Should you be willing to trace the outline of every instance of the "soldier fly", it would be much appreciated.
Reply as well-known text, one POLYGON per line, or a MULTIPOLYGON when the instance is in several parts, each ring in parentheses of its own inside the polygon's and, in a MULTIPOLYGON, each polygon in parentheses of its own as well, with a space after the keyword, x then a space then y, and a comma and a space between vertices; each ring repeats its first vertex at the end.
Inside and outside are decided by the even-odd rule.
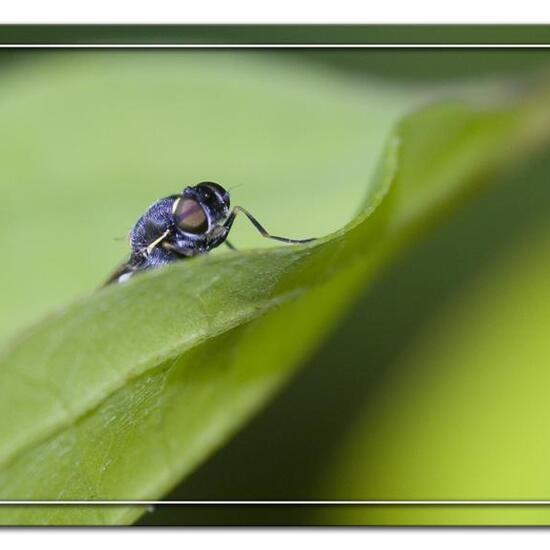
POLYGON ((181 194, 168 196, 154 203, 136 223, 130 233, 129 240, 131 251, 129 259, 114 272, 104 285, 124 282, 136 273, 166 265, 187 258, 204 254, 222 244, 234 249, 227 239, 229 233, 238 213, 244 214, 263 237, 287 243, 306 243, 316 240, 312 238, 299 240, 271 235, 244 207, 236 206, 230 211, 230 194, 220 185, 213 182, 202 182, 194 186, 186 187, 181 194))

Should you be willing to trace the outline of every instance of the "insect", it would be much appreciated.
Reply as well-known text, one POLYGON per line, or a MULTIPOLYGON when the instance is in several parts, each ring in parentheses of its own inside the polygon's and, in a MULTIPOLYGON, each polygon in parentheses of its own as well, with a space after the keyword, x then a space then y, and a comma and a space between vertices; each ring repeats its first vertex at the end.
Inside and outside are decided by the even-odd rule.
POLYGON ((306 243, 316 240, 312 238, 299 240, 271 235, 244 207, 236 206, 230 210, 230 194, 220 185, 213 182, 201 182, 194 186, 186 187, 181 194, 168 196, 155 202, 137 222, 130 233, 129 239, 131 250, 130 258, 114 272, 104 285, 124 282, 136 273, 169 264, 187 258, 204 254, 224 243, 230 248, 235 249, 226 239, 238 213, 244 214, 263 237, 287 243, 306 243))

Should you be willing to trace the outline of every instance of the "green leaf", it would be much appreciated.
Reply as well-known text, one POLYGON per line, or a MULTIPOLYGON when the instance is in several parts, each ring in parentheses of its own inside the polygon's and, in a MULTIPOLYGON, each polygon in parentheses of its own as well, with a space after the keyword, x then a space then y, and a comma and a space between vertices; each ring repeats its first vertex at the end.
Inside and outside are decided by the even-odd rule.
MULTIPOLYGON (((438 105, 407 118, 389 142, 360 213, 350 224, 311 245, 271 248, 195 259, 138 278, 126 285, 108 288, 55 313, 20 336, 0 357, 0 486, 2 499, 110 500, 157 499, 235 432, 283 384, 393 254, 465 196, 526 155, 549 131, 546 95, 497 108, 477 107, 461 103, 438 105)), ((143 507, 60 507, 5 507, 0 510, 2 523, 114 524, 131 522, 143 512, 143 507)), ((334 197, 335 173, 324 193, 321 219, 334 224, 330 216, 341 197, 334 197)), ((330 158, 343 170, 335 189, 339 191, 348 184, 342 155, 330 158)), ((317 189, 317 179, 301 180, 306 190, 317 189)), ((192 67, 206 80, 213 73, 192 67)), ((358 119, 356 132, 370 133, 358 119)), ((241 91, 254 87, 255 79, 248 80, 241 91)), ((290 201, 280 201, 279 213, 290 201)))

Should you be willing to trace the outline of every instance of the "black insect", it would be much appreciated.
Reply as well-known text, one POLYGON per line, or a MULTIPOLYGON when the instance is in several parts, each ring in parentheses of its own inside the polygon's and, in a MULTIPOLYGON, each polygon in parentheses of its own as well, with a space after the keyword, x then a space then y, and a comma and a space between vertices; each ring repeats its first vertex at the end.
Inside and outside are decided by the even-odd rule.
POLYGON ((316 239, 297 240, 272 235, 244 208, 237 206, 230 210, 230 195, 222 186, 213 182, 202 182, 194 186, 186 187, 181 194, 169 196, 154 203, 137 222, 130 233, 131 254, 129 260, 117 269, 105 284, 125 281, 138 272, 165 265, 190 257, 204 254, 224 243, 230 248, 235 249, 226 239, 238 212, 243 212, 263 237, 289 243, 307 243, 316 239))

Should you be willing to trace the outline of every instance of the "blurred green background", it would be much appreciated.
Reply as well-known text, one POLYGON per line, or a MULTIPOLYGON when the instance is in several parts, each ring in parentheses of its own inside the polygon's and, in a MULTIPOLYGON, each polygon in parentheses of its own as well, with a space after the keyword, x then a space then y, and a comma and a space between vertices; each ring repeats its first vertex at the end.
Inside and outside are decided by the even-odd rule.
MULTIPOLYGON (((22 328, 50 311, 92 291, 127 253, 125 234, 150 202, 200 180, 211 179, 233 188, 233 200, 247 207, 273 232, 298 237, 326 234, 344 225, 357 210, 390 130, 403 114, 438 97, 474 97, 489 101, 507 88, 521 88, 546 77, 550 59, 546 50, 295 50, 239 51, 3 51, 0 60, 0 248, 2 252, 0 342, 6 342, 22 328), (315 180, 315 190, 299 182, 315 180)), ((550 389, 548 331, 550 255, 550 152, 544 152, 462 209, 390 268, 282 394, 233 439, 166 498, 274 500, 420 498, 495 499, 550 498, 550 476, 541 475, 550 457, 545 413, 550 389)), ((544 507, 469 508, 205 507, 168 506, 143 516, 141 524, 346 523, 549 523, 550 516, 544 507)), ((271 246, 241 222, 231 239, 239 248, 271 246)), ((224 37, 224 29, 198 29, 187 34, 205 42, 224 37)))

